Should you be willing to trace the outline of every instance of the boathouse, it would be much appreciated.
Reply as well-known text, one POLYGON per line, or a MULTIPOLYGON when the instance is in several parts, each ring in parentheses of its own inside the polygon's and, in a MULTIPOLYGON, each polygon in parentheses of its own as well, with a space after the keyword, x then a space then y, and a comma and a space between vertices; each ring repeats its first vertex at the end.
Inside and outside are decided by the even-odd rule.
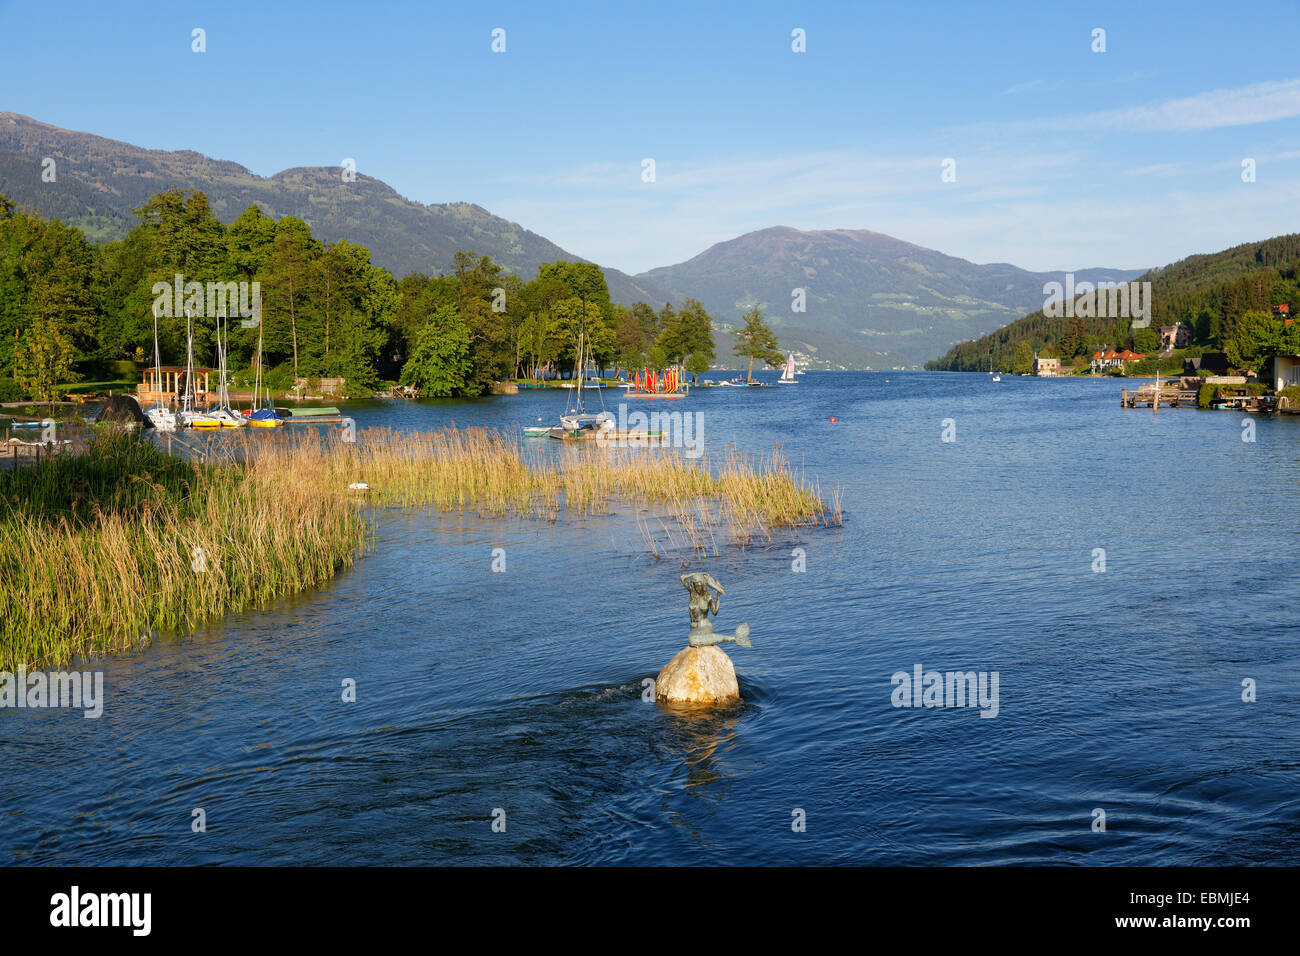
POLYGON ((1035 357, 1035 375, 1039 377, 1054 377, 1059 375, 1060 371, 1060 362, 1059 358, 1035 357))
MULTIPOLYGON (((167 404, 176 402, 179 395, 186 390, 185 378, 188 371, 185 366, 162 366, 161 369, 150 367, 143 370, 143 381, 137 388, 137 400, 142 408, 148 408, 160 402, 167 404)), ((193 371, 194 395, 197 403, 205 405, 208 400, 210 368, 195 367, 193 371)))

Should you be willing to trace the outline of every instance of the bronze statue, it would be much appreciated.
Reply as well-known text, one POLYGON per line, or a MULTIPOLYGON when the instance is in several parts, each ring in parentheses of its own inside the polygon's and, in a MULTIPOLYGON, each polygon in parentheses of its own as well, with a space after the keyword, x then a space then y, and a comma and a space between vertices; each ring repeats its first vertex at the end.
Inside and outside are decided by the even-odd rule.
POLYGON ((720 598, 725 592, 721 584, 706 572, 679 575, 681 581, 690 593, 689 607, 690 626, 688 640, 690 645, 696 647, 709 646, 731 641, 742 647, 751 648, 752 644, 749 638, 749 626, 746 622, 738 625, 734 635, 715 634, 708 614, 718 615, 720 598), (717 593, 710 594, 709 589, 717 593))

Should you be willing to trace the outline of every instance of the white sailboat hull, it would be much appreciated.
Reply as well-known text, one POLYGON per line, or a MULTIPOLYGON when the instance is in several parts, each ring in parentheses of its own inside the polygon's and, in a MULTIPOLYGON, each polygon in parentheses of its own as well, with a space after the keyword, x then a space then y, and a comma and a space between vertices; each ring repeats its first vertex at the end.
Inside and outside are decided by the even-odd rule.
POLYGON ((177 419, 175 413, 167 409, 155 407, 148 410, 144 415, 155 429, 162 431, 174 431, 177 427, 177 419))

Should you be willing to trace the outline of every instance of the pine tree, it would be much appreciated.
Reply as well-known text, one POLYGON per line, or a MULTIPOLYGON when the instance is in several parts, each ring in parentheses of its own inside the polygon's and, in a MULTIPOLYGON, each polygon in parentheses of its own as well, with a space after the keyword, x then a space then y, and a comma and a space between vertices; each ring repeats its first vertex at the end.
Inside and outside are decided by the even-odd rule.
POLYGON ((779 351, 777 338, 765 322, 759 308, 756 306, 743 316, 745 326, 736 333, 736 342, 732 350, 739 356, 749 358, 747 382, 752 381, 752 372, 755 359, 760 359, 771 367, 777 367, 783 362, 783 354, 779 351))

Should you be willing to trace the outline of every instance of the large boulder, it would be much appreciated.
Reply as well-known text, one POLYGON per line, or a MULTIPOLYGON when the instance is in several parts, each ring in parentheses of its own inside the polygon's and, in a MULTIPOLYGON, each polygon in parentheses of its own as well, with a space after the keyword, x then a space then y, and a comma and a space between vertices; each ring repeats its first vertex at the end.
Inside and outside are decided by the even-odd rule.
POLYGON ((100 422, 131 422, 144 425, 146 419, 136 399, 128 395, 114 395, 107 399, 96 420, 100 422))
POLYGON ((659 674, 655 684, 656 700, 662 703, 717 704, 739 700, 739 688, 733 665, 729 657, 715 645, 697 647, 687 647, 677 654, 659 674))

